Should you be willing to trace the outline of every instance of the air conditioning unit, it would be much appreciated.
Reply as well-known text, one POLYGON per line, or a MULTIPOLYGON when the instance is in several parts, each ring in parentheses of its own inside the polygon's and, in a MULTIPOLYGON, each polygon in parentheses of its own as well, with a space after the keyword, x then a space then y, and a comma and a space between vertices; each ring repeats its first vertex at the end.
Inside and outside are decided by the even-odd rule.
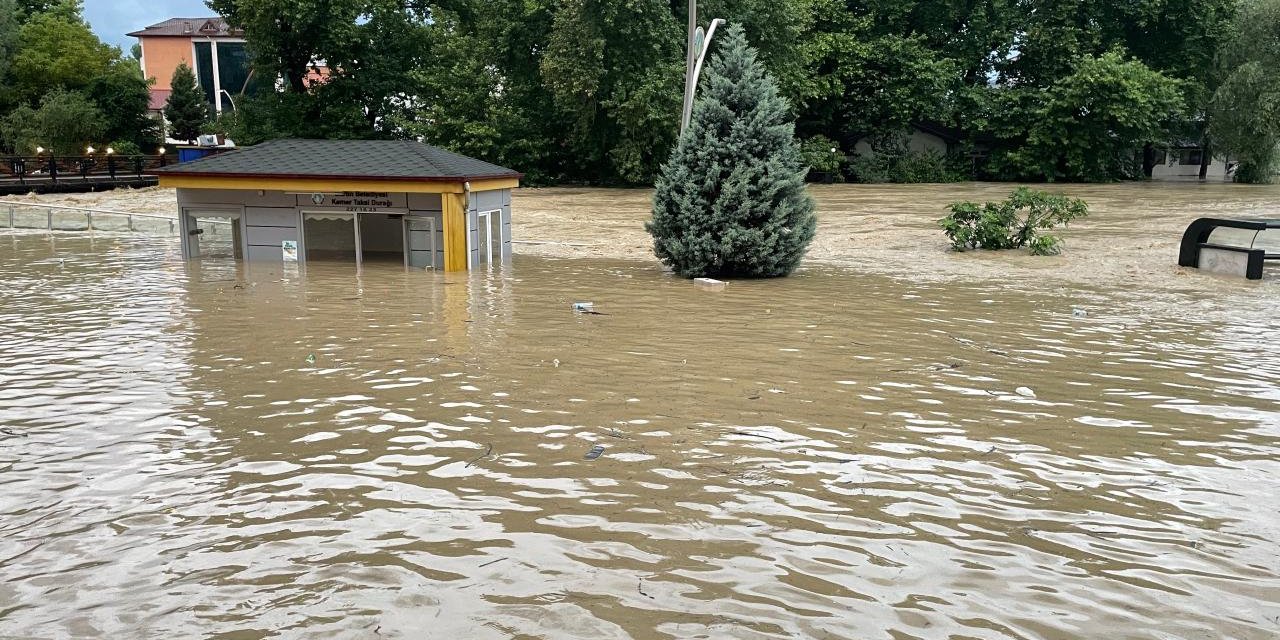
POLYGON ((218 146, 217 136, 212 134, 198 136, 197 143, 200 146, 218 146))

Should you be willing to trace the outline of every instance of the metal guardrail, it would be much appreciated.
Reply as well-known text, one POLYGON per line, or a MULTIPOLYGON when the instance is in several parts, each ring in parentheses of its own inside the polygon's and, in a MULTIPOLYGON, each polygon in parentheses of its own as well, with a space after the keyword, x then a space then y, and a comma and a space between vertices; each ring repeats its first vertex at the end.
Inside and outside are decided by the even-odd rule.
MULTIPOLYGON (((0 228, 17 229, 43 229, 49 231, 91 231, 148 233, 173 236, 178 235, 178 220, 174 215, 152 214, 26 202, 0 201, 0 228)), ((202 225, 230 225, 231 221, 215 219, 198 219, 202 225)))

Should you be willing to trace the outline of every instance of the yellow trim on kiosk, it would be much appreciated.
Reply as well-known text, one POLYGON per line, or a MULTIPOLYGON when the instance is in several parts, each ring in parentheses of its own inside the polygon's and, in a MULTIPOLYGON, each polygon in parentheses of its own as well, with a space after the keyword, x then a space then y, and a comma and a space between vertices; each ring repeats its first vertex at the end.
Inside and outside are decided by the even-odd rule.
MULTIPOLYGON (((217 189, 224 190, 266 190, 308 193, 355 192, 384 192, 462 194, 466 191, 464 181, 451 182, 431 181, 401 181, 370 179, 366 180, 309 178, 233 177, 165 174, 159 174, 159 186, 173 188, 217 189)), ((471 191, 484 191, 517 188, 520 180, 514 178, 477 180, 471 183, 471 191)))
POLYGON ((444 244, 444 271, 449 272, 467 271, 469 267, 469 258, 466 239, 468 228, 465 195, 460 193, 447 193, 442 196, 442 209, 444 244))

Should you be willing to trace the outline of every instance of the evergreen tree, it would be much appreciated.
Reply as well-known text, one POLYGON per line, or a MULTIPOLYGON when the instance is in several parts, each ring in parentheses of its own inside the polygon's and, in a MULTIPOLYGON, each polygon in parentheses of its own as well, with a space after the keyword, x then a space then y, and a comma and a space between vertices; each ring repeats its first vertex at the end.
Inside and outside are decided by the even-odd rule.
POLYGON ((682 277, 773 277, 787 275, 797 267, 815 233, 814 205, 803 184, 807 169, 803 164, 786 100, 781 97, 776 83, 759 62, 740 25, 729 28, 702 82, 690 126, 682 135, 657 180, 653 218, 645 227, 653 237, 656 255, 682 277))
POLYGON ((166 102, 163 113, 169 124, 171 135, 174 139, 192 142, 199 136, 201 129, 209 118, 209 111, 205 96, 198 86, 192 69, 184 63, 179 65, 172 76, 171 85, 171 93, 166 102))

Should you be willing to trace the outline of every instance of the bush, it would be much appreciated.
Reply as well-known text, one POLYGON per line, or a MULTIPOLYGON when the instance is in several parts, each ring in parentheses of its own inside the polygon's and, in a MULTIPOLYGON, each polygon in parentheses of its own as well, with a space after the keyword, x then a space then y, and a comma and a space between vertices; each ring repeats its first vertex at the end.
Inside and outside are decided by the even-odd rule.
POLYGON ((939 183, 960 182, 968 179, 961 159, 932 150, 912 151, 908 148, 906 136, 902 135, 875 136, 869 140, 871 151, 865 154, 859 154, 851 164, 851 169, 856 181, 863 183, 939 183))
POLYGON ((117 156, 133 156, 142 154, 142 148, 136 143, 129 140, 118 140, 109 145, 117 156))
POLYGON ((817 135, 804 140, 801 145, 801 153, 805 163, 815 172, 835 174, 841 170, 842 154, 839 149, 839 145, 833 140, 823 135, 817 135))
POLYGON ((982 205, 971 202, 957 202, 949 206, 950 214, 938 222, 956 251, 966 251, 972 249, 1000 250, 1027 247, 1033 255, 1055 255, 1061 252, 1061 239, 1054 235, 1040 233, 1061 224, 1065 225, 1074 219, 1087 216, 1088 205, 1082 200, 1020 187, 1004 202, 988 202, 982 205))
POLYGON ((655 254, 682 277, 772 277, 788 275, 798 265, 815 233, 814 203, 803 184, 806 173, 786 100, 747 42, 741 26, 731 26, 703 81, 690 124, 662 169, 655 190, 653 217, 645 226, 654 239, 655 254))

